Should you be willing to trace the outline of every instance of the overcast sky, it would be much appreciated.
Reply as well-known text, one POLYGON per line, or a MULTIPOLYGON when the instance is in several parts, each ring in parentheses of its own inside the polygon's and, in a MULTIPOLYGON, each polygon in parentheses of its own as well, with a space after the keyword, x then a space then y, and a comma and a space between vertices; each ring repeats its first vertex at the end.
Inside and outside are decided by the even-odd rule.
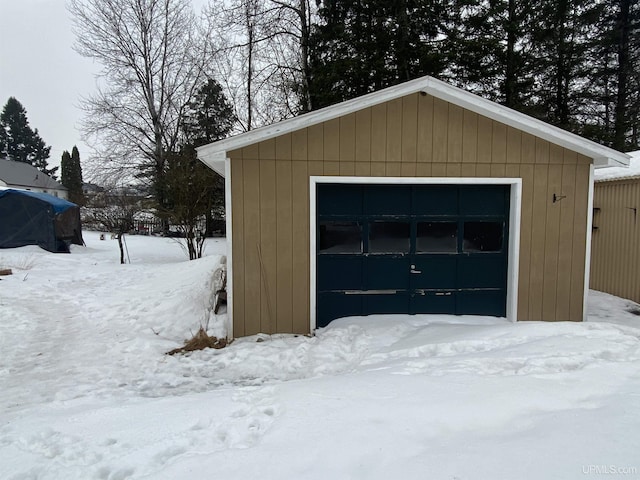
POLYGON ((74 38, 71 28, 71 20, 65 6, 65 0, 0 0, 0 102, 3 108, 10 96, 17 98, 26 109, 30 126, 37 129, 47 145, 51 146, 49 165, 58 165, 63 151, 70 151, 75 144, 79 147, 81 158, 89 156, 88 147, 82 142, 78 127, 82 114, 78 107, 80 97, 92 93, 95 88, 94 72, 99 71, 92 62, 78 55, 72 48, 74 38))
MULTIPOLYGON (((4 107, 9 97, 13 96, 19 100, 26 110, 30 126, 38 129, 40 135, 51 149, 49 163, 52 167, 59 164, 63 150, 71 151, 75 144, 80 152, 81 159, 87 159, 91 153, 88 146, 82 142, 79 128, 83 113, 79 108, 80 98, 94 92, 96 88, 95 75, 99 70, 99 66, 79 55, 72 48, 74 41, 71 18, 66 9, 66 0, 0 0, 0 110, 4 107)), ((191 0, 197 11, 205 4, 207 0, 191 0)))

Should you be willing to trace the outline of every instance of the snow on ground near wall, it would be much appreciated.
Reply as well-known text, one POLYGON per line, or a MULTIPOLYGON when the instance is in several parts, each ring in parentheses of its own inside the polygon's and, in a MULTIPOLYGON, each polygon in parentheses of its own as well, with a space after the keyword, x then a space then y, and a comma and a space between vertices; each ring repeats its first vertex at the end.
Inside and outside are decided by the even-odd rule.
MULTIPOLYGON (((0 267, 11 266, 15 274, 0 281, 0 479, 352 479, 551 479, 598 478, 614 475, 640 478, 640 316, 635 303, 597 292, 590 295, 590 323, 510 323, 497 318, 430 316, 376 316, 338 320, 312 337, 260 335, 236 340, 230 347, 178 356, 164 356, 198 328, 211 305, 212 277, 226 246, 223 239, 207 245, 208 257, 189 263, 175 241, 150 237, 126 237, 132 264, 118 265, 117 243, 87 232, 87 247, 74 248, 71 255, 51 254, 32 247, 0 251, 0 267)), ((220 328, 225 316, 211 317, 212 328, 220 328)))

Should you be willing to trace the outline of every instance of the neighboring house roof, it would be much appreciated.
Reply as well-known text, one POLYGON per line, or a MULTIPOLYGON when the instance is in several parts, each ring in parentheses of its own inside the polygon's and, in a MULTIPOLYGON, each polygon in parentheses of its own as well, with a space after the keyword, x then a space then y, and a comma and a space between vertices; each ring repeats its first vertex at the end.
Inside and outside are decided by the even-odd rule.
POLYGON ((423 92, 479 114, 521 130, 543 139, 594 159, 595 167, 616 166, 626 166, 630 162, 627 155, 556 127, 443 82, 428 76, 426 76, 305 114, 203 146, 197 149, 199 158, 220 174, 224 176, 224 161, 227 156, 227 152, 250 145, 355 112, 379 104, 419 92, 423 92))
POLYGON ((4 158, 0 158, 0 180, 8 186, 12 186, 24 188, 32 188, 56 190, 66 190, 68 189, 52 178, 31 165, 23 162, 19 162, 4 158))
POLYGON ((628 154, 631 158, 628 168, 622 167, 603 168, 596 171, 594 177, 596 182, 620 180, 623 179, 640 179, 640 149, 639 151, 629 152, 628 154))

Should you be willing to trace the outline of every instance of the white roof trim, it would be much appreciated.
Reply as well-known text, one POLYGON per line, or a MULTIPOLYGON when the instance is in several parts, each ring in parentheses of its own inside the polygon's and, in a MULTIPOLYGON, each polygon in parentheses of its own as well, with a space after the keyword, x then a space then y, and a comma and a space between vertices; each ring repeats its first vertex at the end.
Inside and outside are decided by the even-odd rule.
POLYGON ((379 104, 418 92, 423 92, 551 142, 594 159, 595 168, 611 166, 628 166, 630 156, 551 125, 433 78, 426 76, 394 86, 334 105, 206 145, 202 146, 197 149, 199 159, 220 174, 224 174, 224 161, 229 151, 244 147, 355 112, 379 104))

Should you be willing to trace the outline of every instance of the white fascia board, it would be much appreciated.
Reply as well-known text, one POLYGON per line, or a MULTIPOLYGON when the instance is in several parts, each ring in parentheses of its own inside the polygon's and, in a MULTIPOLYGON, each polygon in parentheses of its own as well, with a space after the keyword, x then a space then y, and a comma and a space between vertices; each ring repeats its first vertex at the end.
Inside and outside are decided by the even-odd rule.
POLYGON ((231 172, 231 168, 230 159, 226 159, 224 163, 225 175, 223 175, 225 179, 225 209, 226 231, 226 256, 227 282, 226 286, 227 296, 227 340, 234 340, 233 305, 234 300, 233 281, 233 242, 232 217, 231 172))
POLYGON ((333 119, 398 98, 415 93, 422 92, 452 103, 456 105, 526 132, 543 139, 594 159, 595 167, 616 166, 628 166, 629 156, 516 111, 431 77, 426 76, 331 106, 209 144, 198 148, 198 157, 212 168, 216 169, 213 165, 227 157, 227 152, 333 119))

